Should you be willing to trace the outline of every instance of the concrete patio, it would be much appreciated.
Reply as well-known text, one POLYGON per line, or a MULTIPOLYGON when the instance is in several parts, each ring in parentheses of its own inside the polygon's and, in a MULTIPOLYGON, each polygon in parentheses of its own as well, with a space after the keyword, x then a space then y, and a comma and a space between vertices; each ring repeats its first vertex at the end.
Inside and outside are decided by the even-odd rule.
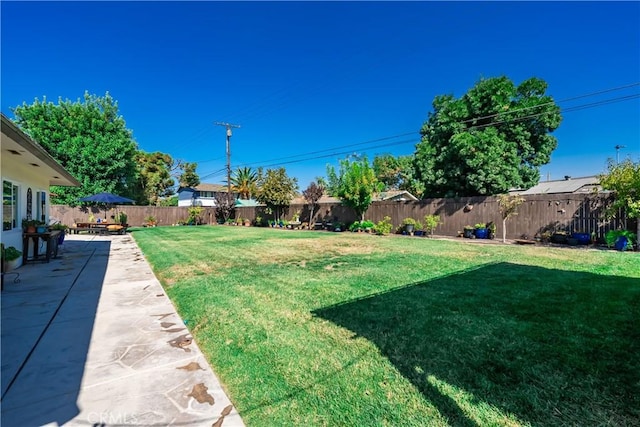
POLYGON ((67 235, 58 257, 49 263, 30 264, 19 268, 20 282, 14 284, 12 276, 6 276, 2 294, 1 373, 2 384, 1 419, 3 426, 117 426, 244 426, 243 422, 157 280, 131 235, 98 236, 94 235, 67 235))

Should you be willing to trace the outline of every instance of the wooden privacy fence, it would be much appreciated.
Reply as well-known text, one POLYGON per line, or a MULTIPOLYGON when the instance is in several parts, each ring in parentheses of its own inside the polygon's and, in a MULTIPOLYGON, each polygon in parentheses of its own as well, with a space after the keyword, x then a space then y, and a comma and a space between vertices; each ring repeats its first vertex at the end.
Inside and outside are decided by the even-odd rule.
MULTIPOLYGON (((110 216, 115 215, 116 211, 127 213, 127 223, 131 226, 142 226, 145 222, 145 218, 152 216, 155 218, 159 226, 173 225, 188 218, 188 207, 167 207, 145 206, 118 205, 106 213, 107 219, 111 220, 110 216)), ((55 219, 67 225, 71 225, 79 219, 83 222, 88 221, 90 215, 104 219, 105 214, 104 210, 92 207, 87 208, 79 207, 71 207, 63 205, 52 205, 50 209, 50 217, 55 219)), ((210 208, 204 207, 201 216, 205 223, 215 223, 215 208, 210 208)))
MULTIPOLYGON (((616 218, 606 219, 605 210, 613 200, 610 194, 595 195, 589 194, 565 194, 563 195, 533 195, 524 197, 525 201, 518 209, 518 213, 507 221, 507 237, 511 239, 525 237, 532 238, 546 231, 552 232, 559 231, 595 233, 601 239, 608 230, 621 228, 635 230, 634 222, 627 220, 623 212, 619 212, 616 218)), ((496 197, 473 197, 446 199, 427 199, 416 201, 385 201, 372 203, 365 215, 365 219, 377 222, 389 215, 394 228, 401 224, 404 219, 409 217, 423 222, 426 215, 439 215, 441 222, 436 231, 438 235, 456 236, 467 225, 492 222, 497 226, 496 236, 502 236, 502 219, 496 197)), ((336 203, 318 204, 314 212, 313 222, 319 221, 342 222, 348 224, 359 219, 353 210, 336 203)), ((258 215, 271 219, 264 212, 264 207, 245 207, 236 209, 236 216, 253 219, 258 215)), ((301 221, 309 221, 309 205, 290 205, 286 211, 285 218, 290 220, 295 212, 299 211, 301 221)))
MULTIPOLYGON (((566 194, 564 195, 537 195, 525 196, 525 201, 518 209, 518 213, 507 221, 507 237, 511 239, 525 237, 532 238, 544 232, 562 231, 594 233, 601 239, 608 230, 621 228, 635 230, 635 221, 627 220, 622 211, 614 219, 606 219, 605 210, 613 200, 611 195, 566 194)), ((502 221, 496 197, 469 197, 450 199, 426 199, 417 201, 387 202, 373 202, 365 215, 366 219, 377 222, 389 215, 395 228, 406 218, 410 217, 423 222, 426 215, 439 215, 441 220, 435 234, 454 236, 463 230, 464 226, 492 222, 497 226, 496 236, 502 236, 502 221)), ((154 216, 160 226, 176 224, 188 217, 188 207, 122 206, 116 207, 120 211, 124 211, 128 216, 128 223, 133 226, 143 225, 147 216, 154 216)), ((313 222, 319 221, 340 222, 348 224, 359 219, 351 209, 336 203, 328 203, 315 206, 313 222)), ((51 207, 50 216, 68 225, 73 224, 75 219, 87 220, 91 212, 96 217, 104 217, 104 211, 93 209, 55 205, 51 207)), ((254 220, 258 215, 265 219, 273 219, 272 215, 266 214, 264 206, 236 208, 235 216, 254 220)), ((300 221, 309 222, 309 205, 290 205, 285 211, 284 218, 290 220, 295 212, 300 212, 300 221)), ((202 217, 205 223, 216 224, 215 208, 203 208, 202 217)), ((114 214, 113 210, 107 213, 107 217, 114 214)))

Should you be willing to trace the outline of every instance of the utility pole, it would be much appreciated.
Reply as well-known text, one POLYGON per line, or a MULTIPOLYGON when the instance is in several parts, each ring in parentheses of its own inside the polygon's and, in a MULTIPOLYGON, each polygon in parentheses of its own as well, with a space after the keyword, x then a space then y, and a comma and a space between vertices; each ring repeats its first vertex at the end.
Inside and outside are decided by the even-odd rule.
POLYGON ((619 150, 626 147, 625 145, 617 145, 614 147, 616 150, 616 165, 619 164, 619 150))
POLYGON ((224 126, 226 129, 226 145, 227 167, 227 187, 228 191, 227 200, 230 208, 231 206, 231 181, 230 183, 231 175, 231 165, 230 140, 232 133, 231 128, 240 128, 240 125, 237 125, 224 122, 216 122, 213 124, 220 126, 224 126))

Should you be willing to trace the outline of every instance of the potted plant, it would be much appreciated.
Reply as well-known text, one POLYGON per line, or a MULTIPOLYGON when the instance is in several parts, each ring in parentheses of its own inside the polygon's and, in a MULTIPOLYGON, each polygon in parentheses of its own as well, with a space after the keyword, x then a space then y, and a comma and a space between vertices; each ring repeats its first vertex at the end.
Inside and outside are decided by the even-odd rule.
POLYGON ((58 245, 62 245, 63 244, 68 226, 65 225, 61 223, 57 223, 50 226, 51 231, 52 230, 58 230, 61 232, 58 236, 58 245))
POLYGON ((128 216, 127 215, 125 212, 120 212, 116 219, 116 222, 123 226, 127 225, 128 216))
POLYGON ((415 229, 416 224, 416 220, 412 218, 408 217, 408 218, 403 219, 402 224, 404 226, 404 230, 407 234, 412 235, 415 229))
POLYGON ((375 225, 372 221, 366 220, 360 222, 360 227, 364 232, 371 233, 375 225))
POLYGON ((349 231, 354 232, 362 232, 362 230, 360 226, 360 221, 355 221, 348 227, 349 231))
POLYGON ((491 239, 495 239, 495 237, 497 229, 496 224, 493 222, 489 222, 487 225, 488 234, 488 238, 491 239))
POLYGON ((15 265, 17 260, 22 256, 22 252, 16 248, 12 246, 5 248, 3 244, 1 249, 2 253, 2 261, 4 264, 3 271, 7 272, 15 269, 15 265))
POLYGON ((591 241, 591 236, 589 233, 583 232, 575 232, 573 233, 572 233, 571 237, 577 240, 579 244, 583 245, 587 245, 592 242, 591 241))
POLYGON ((463 236, 466 238, 475 238, 474 229, 475 228, 469 225, 465 225, 467 226, 464 226, 463 236))
POLYGON ((477 239, 486 239, 488 236, 488 230, 485 223, 479 223, 474 225, 474 233, 477 239))
POLYGON ((36 232, 36 228, 39 224, 39 221, 32 219, 26 219, 26 218, 22 220, 22 227, 25 232, 30 233, 34 233, 36 232))
POLYGON ((550 237, 550 241, 553 243, 559 244, 563 244, 567 243, 567 239, 568 237, 566 233, 567 232, 557 231, 559 232, 554 232, 550 237))
POLYGON ((155 217, 151 215, 149 215, 143 220, 145 221, 144 226, 147 227, 155 227, 157 223, 157 221, 155 217))
POLYGON ((251 224, 251 220, 248 218, 244 218, 244 226, 249 227, 251 224))
POLYGON ((416 224, 415 224, 413 236, 422 236, 426 233, 424 231, 423 224, 418 220, 416 220, 416 224))
MULTIPOLYGON (((441 216, 433 214, 435 215, 426 215, 424 218, 425 228, 425 232, 429 233, 430 236, 434 236, 433 235, 437 227, 441 222, 440 221, 440 217, 441 216)), ((465 229, 466 231, 466 226, 465 229)))

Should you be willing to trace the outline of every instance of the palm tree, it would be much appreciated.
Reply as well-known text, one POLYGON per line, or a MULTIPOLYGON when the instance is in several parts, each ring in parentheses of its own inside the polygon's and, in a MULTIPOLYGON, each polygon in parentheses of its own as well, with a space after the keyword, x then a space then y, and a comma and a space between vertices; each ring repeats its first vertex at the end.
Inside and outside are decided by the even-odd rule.
POLYGON ((256 172, 249 167, 245 167, 243 168, 238 168, 231 178, 232 190, 240 195, 241 199, 250 199, 252 195, 257 191, 257 180, 258 178, 256 172))

